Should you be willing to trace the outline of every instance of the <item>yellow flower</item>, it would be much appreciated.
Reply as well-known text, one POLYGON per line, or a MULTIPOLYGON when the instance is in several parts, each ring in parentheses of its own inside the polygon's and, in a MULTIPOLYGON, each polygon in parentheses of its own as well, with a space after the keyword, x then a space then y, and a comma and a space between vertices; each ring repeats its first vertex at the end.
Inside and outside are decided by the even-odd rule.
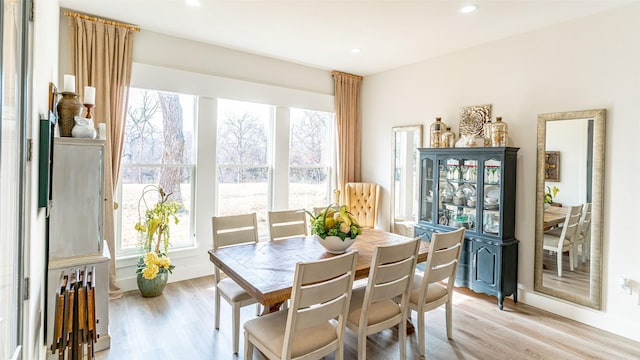
POLYGON ((158 260, 157 264, 159 267, 167 269, 170 265, 171 263, 169 258, 167 257, 159 257, 158 260))
POLYGON ((157 275, 159 271, 158 265, 154 264, 149 264, 143 271, 142 269, 142 274, 144 278, 150 280, 154 279, 157 275))
POLYGON ((158 255, 154 252, 148 252, 146 255, 145 253, 144 262, 147 266, 154 264, 154 265, 158 263, 158 255))

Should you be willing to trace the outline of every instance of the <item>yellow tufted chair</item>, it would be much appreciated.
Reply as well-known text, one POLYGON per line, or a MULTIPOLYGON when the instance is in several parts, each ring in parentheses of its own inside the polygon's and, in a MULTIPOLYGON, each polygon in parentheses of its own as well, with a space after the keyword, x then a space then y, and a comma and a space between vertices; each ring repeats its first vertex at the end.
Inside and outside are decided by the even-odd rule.
POLYGON ((379 197, 380 187, 378 184, 368 183, 346 183, 344 193, 345 204, 349 207, 350 211, 356 218, 362 227, 363 228, 375 228, 377 224, 379 197))

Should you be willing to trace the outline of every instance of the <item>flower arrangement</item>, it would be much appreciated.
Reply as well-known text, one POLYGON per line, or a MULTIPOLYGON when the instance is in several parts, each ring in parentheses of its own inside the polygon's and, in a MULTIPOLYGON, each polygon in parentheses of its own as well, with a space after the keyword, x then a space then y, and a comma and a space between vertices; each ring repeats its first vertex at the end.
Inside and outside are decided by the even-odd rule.
POLYGON ((171 264, 168 254, 168 249, 170 237, 169 226, 171 220, 177 225, 179 221, 177 214, 181 206, 174 201, 168 200, 172 193, 167 194, 161 187, 154 185, 148 185, 143 190, 138 203, 139 221, 135 224, 135 228, 139 233, 141 240, 144 253, 138 260, 136 273, 141 274, 145 279, 150 280, 154 279, 160 272, 167 272, 171 273, 175 266, 171 264), (160 200, 150 207, 145 197, 156 192, 160 200), (141 212, 144 207, 144 218, 141 212))
POLYGON ((329 206, 316 215, 315 215, 307 211, 310 217, 311 234, 315 234, 324 239, 328 236, 338 236, 343 242, 346 238, 355 239, 357 235, 362 234, 362 230, 359 224, 353 215, 348 211, 348 207, 344 205, 337 210, 333 208, 333 204, 329 206))
POLYGON ((554 199, 559 191, 559 189, 556 185, 551 188, 548 186, 546 186, 546 190, 544 198, 544 203, 547 204, 552 204, 554 199))

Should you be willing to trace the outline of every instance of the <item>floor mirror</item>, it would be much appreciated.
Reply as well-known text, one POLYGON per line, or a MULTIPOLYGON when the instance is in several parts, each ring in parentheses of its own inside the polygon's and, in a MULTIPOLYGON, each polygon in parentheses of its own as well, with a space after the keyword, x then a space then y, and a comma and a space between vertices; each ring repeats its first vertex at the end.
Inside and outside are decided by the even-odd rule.
POLYGON ((602 260, 603 198, 605 142, 605 125, 606 109, 538 114, 537 135, 536 232, 534 290, 561 299, 596 309, 601 309, 602 260))
POLYGON ((391 215, 391 232, 411 237, 413 237, 413 227, 416 220, 418 208, 418 153, 417 149, 422 146, 423 132, 423 125, 413 125, 411 126, 405 126, 393 127, 392 158, 392 175, 390 191, 391 215))

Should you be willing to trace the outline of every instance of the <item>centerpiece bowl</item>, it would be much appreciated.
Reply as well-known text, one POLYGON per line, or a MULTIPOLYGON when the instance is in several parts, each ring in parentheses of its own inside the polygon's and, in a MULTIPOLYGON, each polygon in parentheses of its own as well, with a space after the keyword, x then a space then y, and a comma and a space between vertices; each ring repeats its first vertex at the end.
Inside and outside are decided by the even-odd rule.
POLYGON ((311 231, 318 241, 329 253, 336 254, 344 253, 355 242, 357 235, 362 234, 362 229, 353 215, 348 211, 348 207, 344 205, 338 208, 331 205, 316 214, 308 213, 310 217, 311 231))

